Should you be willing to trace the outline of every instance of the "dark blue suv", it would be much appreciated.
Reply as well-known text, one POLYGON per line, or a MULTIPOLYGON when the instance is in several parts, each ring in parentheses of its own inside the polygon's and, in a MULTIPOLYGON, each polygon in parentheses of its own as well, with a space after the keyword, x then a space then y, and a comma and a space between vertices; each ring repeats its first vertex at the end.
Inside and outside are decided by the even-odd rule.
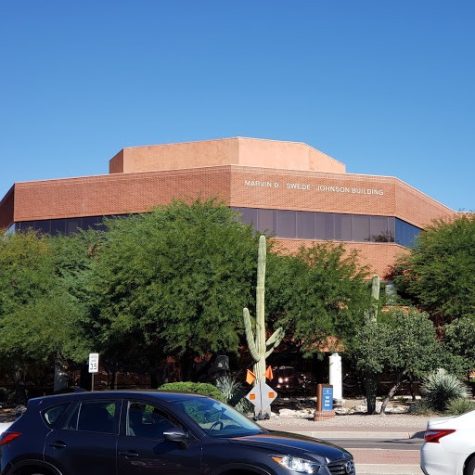
POLYGON ((3 433, 0 439, 1 475, 181 475, 278 475, 283 474, 354 475, 355 471, 351 454, 340 448, 318 440, 292 434, 268 431, 260 427, 230 407, 210 398, 195 395, 158 392, 113 391, 107 392, 87 392, 44 397, 30 400, 26 412, 3 433))

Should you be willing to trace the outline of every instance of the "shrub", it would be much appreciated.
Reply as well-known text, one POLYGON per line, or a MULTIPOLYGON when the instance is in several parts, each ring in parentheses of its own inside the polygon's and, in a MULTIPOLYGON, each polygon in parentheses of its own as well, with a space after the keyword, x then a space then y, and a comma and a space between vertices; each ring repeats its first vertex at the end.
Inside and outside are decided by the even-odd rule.
POLYGON ((216 386, 218 390, 220 390, 224 397, 227 404, 234 406, 239 400, 242 397, 243 393, 242 385, 237 380, 230 376, 224 376, 216 379, 216 386))
POLYGON ((221 391, 225 398, 225 403, 232 405, 236 409, 242 413, 252 412, 253 406, 248 400, 244 398, 245 390, 242 384, 231 376, 224 376, 216 380, 216 387, 221 391))
POLYGON ((218 400, 222 402, 226 402, 225 398, 221 391, 211 384, 206 383, 184 382, 177 382, 173 383, 167 383, 157 388, 162 391, 172 392, 189 393, 202 395, 211 397, 218 400))
POLYGON ((450 401, 457 399, 462 399, 467 397, 467 390, 464 384, 455 376, 442 369, 440 369, 425 378, 424 382, 421 389, 429 405, 433 410, 441 412, 445 411, 450 401))
POLYGON ((415 415, 432 415, 434 411, 433 410, 430 406, 427 401, 426 401, 422 399, 411 404, 409 408, 409 413, 415 415))
POLYGON ((468 412, 475 410, 475 402, 468 399, 453 399, 448 403, 446 413, 452 415, 461 415, 468 412))

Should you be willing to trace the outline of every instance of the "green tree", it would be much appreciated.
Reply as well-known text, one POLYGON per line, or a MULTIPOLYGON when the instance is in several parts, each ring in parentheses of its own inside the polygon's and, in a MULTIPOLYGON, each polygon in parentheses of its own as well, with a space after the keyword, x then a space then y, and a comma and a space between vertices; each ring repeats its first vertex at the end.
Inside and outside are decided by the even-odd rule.
POLYGON ((15 235, 3 236, 0 240, 0 354, 4 373, 11 375, 18 386, 28 377, 34 374, 43 375, 49 372, 52 376, 54 359, 63 358, 79 361, 85 357, 87 345, 78 323, 84 312, 84 308, 75 296, 71 294, 61 274, 52 238, 32 233, 20 233, 15 235))
POLYGON ((378 385, 380 377, 386 370, 388 362, 391 357, 391 353, 388 349, 388 343, 391 339, 389 326, 384 322, 376 320, 370 319, 357 330, 355 336, 351 343, 347 356, 354 364, 355 369, 360 372, 363 386, 367 401, 367 412, 373 415, 376 411, 376 401, 378 385))
POLYGON ((3 316, 0 326, 0 346, 2 354, 11 361, 21 362, 27 368, 36 364, 49 363, 57 356, 75 361, 85 361, 88 351, 87 340, 80 338, 81 332, 78 324, 83 316, 82 311, 76 300, 65 292, 57 289, 52 289, 47 294, 24 305, 18 306, 13 312, 3 316))
POLYGON ((250 227, 241 224, 233 211, 212 201, 198 201, 189 205, 179 201, 146 214, 109 222, 109 228, 95 264, 92 285, 94 296, 91 315, 91 325, 95 326, 103 349, 118 355, 124 348, 137 347, 142 354, 148 353, 149 362, 158 362, 163 355, 188 356, 220 351, 237 351, 242 331, 242 309, 249 301, 254 302, 253 291, 255 284, 257 239, 250 227))
POLYGON ((50 239, 50 244, 52 248, 52 255, 55 275, 59 278, 64 288, 79 301, 83 303, 87 303, 90 297, 89 281, 90 282, 93 264, 105 240, 105 233, 92 230, 78 230, 76 233, 65 236, 61 235, 50 239))
POLYGON ((445 334, 444 345, 448 356, 451 356, 454 362, 458 362, 459 372, 455 367, 449 368, 455 373, 467 373, 475 368, 475 316, 465 316, 454 321, 445 327, 445 334))
POLYGON ((52 286, 52 276, 54 272, 52 263, 50 243, 48 238, 38 236, 34 233, 23 233, 25 234, 4 235, 0 236, 0 317, 10 314, 20 306, 28 304, 45 294, 52 286))
POLYGON ((366 269, 359 266, 357 255, 353 253, 347 254, 342 246, 323 243, 307 248, 301 248, 296 256, 284 256, 276 255, 270 256, 267 286, 268 298, 268 314, 276 321, 275 325, 283 326, 287 333, 300 348, 303 354, 307 356, 320 352, 328 337, 335 336, 344 341, 351 338, 362 323, 369 300, 366 278, 367 274, 366 269))
POLYGON ((437 319, 440 323, 449 322, 455 318, 475 314, 475 214, 464 214, 451 221, 439 221, 435 223, 419 236, 415 246, 407 256, 401 258, 396 265, 394 271, 394 281, 401 296, 405 297, 437 319))
POLYGON ((440 364, 442 352, 434 327, 427 314, 412 310, 408 312, 401 310, 394 310, 383 314, 378 321, 372 321, 361 327, 354 340, 351 350, 351 356, 355 359, 357 368, 365 376, 370 373, 376 379, 383 374, 391 377, 392 384, 382 404, 381 413, 384 414, 387 404, 396 393, 402 383, 419 379, 433 370, 440 364))

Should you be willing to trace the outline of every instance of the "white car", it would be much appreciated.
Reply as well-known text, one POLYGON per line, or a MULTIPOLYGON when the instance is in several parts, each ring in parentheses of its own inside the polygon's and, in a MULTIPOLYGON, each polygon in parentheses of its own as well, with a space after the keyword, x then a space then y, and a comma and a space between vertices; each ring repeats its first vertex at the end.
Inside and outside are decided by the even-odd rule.
POLYGON ((429 420, 425 436, 425 441, 421 449, 421 468, 426 475, 475 475, 475 410, 459 416, 455 416, 429 420))
POLYGON ((11 424, 12 426, 12 422, 9 422, 5 423, 0 423, 0 434, 2 433, 10 427, 11 424))

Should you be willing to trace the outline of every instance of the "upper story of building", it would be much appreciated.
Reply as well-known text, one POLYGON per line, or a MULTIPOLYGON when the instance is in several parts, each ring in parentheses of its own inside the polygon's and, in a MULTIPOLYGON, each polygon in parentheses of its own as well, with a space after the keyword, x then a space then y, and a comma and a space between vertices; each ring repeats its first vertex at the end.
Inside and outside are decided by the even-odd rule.
POLYGON ((300 143, 236 137, 227 139, 124 148, 109 161, 110 175, 105 175, 15 183, 0 203, 0 226, 4 228, 16 222, 46 219, 137 213, 144 212, 157 205, 164 204, 174 198, 188 200, 215 197, 232 206, 331 212, 396 216, 422 228, 435 219, 453 214, 452 210, 400 180, 392 177, 347 173, 344 164, 306 144, 300 143))
POLYGON ((345 173, 346 169, 344 164, 304 143, 269 140, 251 138, 236 137, 224 139, 134 147, 128 147, 121 150, 109 161, 109 173, 136 173, 166 171, 225 166, 236 166, 309 172, 334 173, 345 173))
POLYGON ((361 249, 370 246, 366 252, 368 256, 381 255, 381 264, 374 264, 374 268, 381 268, 393 259, 397 249, 391 246, 406 246, 418 231, 428 226, 433 220, 453 216, 453 211, 410 185, 394 177, 347 173, 344 164, 304 143, 235 137, 215 140, 124 148, 109 161, 109 175, 47 180, 15 183, 0 203, 0 228, 25 229, 29 227, 51 233, 66 233, 101 222, 104 216, 124 215, 144 212, 175 199, 187 201, 214 198, 240 211, 244 219, 262 231, 266 230, 285 242, 286 248, 291 249, 310 240, 330 240, 346 242, 361 249), (387 247, 374 247, 384 243, 387 247))

